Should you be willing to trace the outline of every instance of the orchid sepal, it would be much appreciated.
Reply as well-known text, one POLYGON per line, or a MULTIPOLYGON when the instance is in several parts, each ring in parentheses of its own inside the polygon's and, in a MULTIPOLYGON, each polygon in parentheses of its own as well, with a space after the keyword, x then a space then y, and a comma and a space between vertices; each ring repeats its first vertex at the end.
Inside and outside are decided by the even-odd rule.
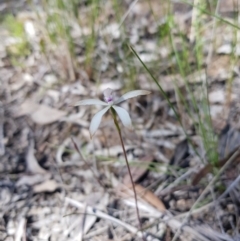
POLYGON ((112 107, 116 112, 120 119, 123 125, 128 128, 132 128, 132 124, 131 119, 129 114, 124 108, 113 105, 112 107))
MULTIPOLYGON (((84 105, 99 105, 106 106, 105 108, 95 114, 92 119, 89 128, 91 139, 99 127, 100 124, 103 116, 109 109, 112 109, 113 113, 118 115, 123 125, 128 128, 132 128, 132 122, 129 114, 124 108, 117 106, 116 105, 128 99, 142 95, 145 95, 150 94, 150 91, 144 90, 137 90, 131 91, 123 95, 118 99, 114 101, 114 97, 113 90, 109 88, 104 91, 104 98, 106 102, 104 102, 98 99, 87 99, 80 101, 75 104, 75 106, 84 105)), ((116 116, 112 117, 116 119, 116 116)))
POLYGON ((150 91, 142 90, 133 90, 135 91, 131 91, 123 95, 112 104, 115 104, 113 105, 118 104, 128 99, 136 97, 142 95, 146 95, 150 94, 150 91))
POLYGON ((111 106, 108 106, 106 107, 100 111, 95 114, 92 119, 90 125, 89 129, 91 137, 93 137, 93 136, 97 130, 101 122, 102 116, 108 111, 111 106))
POLYGON ((100 105, 105 106, 109 105, 107 103, 102 101, 98 99, 86 99, 81 101, 80 101, 75 104, 75 106, 84 105, 100 105))

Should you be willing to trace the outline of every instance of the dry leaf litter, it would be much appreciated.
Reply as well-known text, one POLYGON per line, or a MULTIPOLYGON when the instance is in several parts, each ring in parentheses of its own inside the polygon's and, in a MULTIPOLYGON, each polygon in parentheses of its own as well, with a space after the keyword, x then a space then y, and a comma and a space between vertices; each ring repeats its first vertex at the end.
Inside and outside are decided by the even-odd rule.
MULTIPOLYGON (((0 79, 1 83, 0 96, 0 216, 0 239, 9 241, 34 240, 94 240, 141 240, 136 217, 133 195, 119 140, 110 116, 104 116, 100 127, 92 141, 88 131, 89 123, 97 108, 73 107, 74 102, 90 97, 102 99, 102 91, 107 88, 113 88, 120 97, 124 89, 132 87, 127 74, 123 41, 125 37, 117 22, 108 21, 114 11, 111 2, 106 3, 104 13, 95 25, 99 32, 94 54, 94 62, 91 68, 85 68, 84 43, 81 36, 91 34, 91 29, 73 25, 71 33, 76 45, 77 62, 73 64, 69 59, 68 51, 64 45, 56 46, 47 41, 47 55, 42 54, 39 47, 40 40, 48 38, 42 28, 46 21, 46 14, 38 4, 38 15, 23 1, 0 2, 0 11, 14 11, 18 20, 22 22, 32 51, 25 57, 21 57, 21 65, 14 66, 9 59, 8 51, 13 48, 17 40, 2 26, 0 33, 0 79), (80 153, 74 148, 73 139, 79 149, 80 153), (100 82, 96 82, 100 74, 100 82)), ((216 184, 211 186, 197 209, 188 217, 189 211, 213 177, 211 171, 195 186, 190 183, 192 179, 200 169, 206 165, 200 159, 206 160, 206 154, 201 140, 193 128, 193 124, 182 111, 181 117, 188 134, 193 141, 193 146, 189 144, 180 125, 156 86, 145 71, 140 71, 137 75, 136 85, 141 89, 151 90, 152 94, 121 104, 130 111, 134 126, 134 131, 123 129, 124 140, 139 198, 139 207, 145 234, 148 240, 171 240, 176 232, 181 230, 177 240, 240 240, 239 231, 239 154, 234 161, 234 166, 229 166, 222 174, 216 184), (193 147, 200 153, 200 157, 195 154, 193 147)), ((230 153, 234 153, 239 149, 240 137, 239 129, 240 95, 239 59, 231 66, 231 42, 234 37, 232 29, 220 24, 215 30, 218 37, 207 73, 204 69, 191 71, 186 78, 194 92, 198 93, 202 83, 207 79, 209 84, 210 111, 215 132, 219 134, 219 157, 221 161, 230 153), (233 75, 232 90, 227 87, 227 79, 233 75)), ((158 22, 154 19, 147 1, 136 1, 133 7, 130 1, 124 1, 124 11, 128 13, 124 23, 129 41, 144 62, 150 65, 154 74, 174 105, 179 104, 174 91, 177 85, 185 95, 186 100, 191 100, 185 89, 184 79, 174 69, 177 61, 171 57, 171 50, 165 39, 158 45, 156 36, 159 27, 165 25, 167 4, 163 1, 151 1, 158 22)), ((174 0, 172 8, 177 28, 172 30, 177 51, 181 51, 181 40, 178 36, 178 30, 190 35, 192 10, 191 6, 174 0)), ((232 21, 233 6, 222 1, 218 11, 228 21, 232 21)), ((206 26, 202 33, 204 37, 206 52, 211 40, 211 30, 206 26)), ((83 15, 89 10, 89 6, 81 4, 79 10, 83 15)), ((213 19, 207 18, 202 20, 211 25, 213 19)), ((195 65, 193 56, 189 56, 189 63, 195 65)), ((132 64, 140 67, 140 63, 132 59, 132 64)), ((239 55, 238 47, 235 54, 239 55)))

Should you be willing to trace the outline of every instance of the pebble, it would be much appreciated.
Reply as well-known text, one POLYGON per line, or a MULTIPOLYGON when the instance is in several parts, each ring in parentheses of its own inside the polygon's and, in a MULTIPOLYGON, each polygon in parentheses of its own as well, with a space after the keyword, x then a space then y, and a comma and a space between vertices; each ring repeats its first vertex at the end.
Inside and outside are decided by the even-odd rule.
POLYGON ((180 199, 178 200, 177 200, 176 204, 176 208, 180 210, 181 211, 185 211, 187 207, 185 199, 180 199))
POLYGON ((235 209, 234 204, 228 204, 227 206, 227 210, 230 212, 234 213, 235 211, 235 209))
POLYGON ((56 76, 51 74, 46 75, 44 78, 44 80, 48 85, 52 85, 58 82, 58 80, 56 76))
POLYGON ((174 200, 170 200, 169 205, 171 209, 175 209, 176 207, 176 201, 174 200))
POLYGON ((192 206, 194 202, 194 200, 190 199, 180 199, 178 200, 177 200, 176 204, 176 208, 181 211, 185 211, 189 210, 192 206))

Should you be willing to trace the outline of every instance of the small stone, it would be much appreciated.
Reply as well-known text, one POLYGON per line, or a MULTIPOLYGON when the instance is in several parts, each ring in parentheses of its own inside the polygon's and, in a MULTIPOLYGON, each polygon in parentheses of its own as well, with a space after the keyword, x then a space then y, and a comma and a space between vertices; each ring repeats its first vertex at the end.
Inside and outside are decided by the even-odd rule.
POLYGON ((169 203, 169 205, 171 209, 175 209, 176 207, 176 201, 175 200, 171 200, 169 203))
POLYGON ((143 149, 134 149, 133 151, 133 155, 136 157, 142 156, 144 153, 143 149))
POLYGON ((50 75, 46 75, 44 78, 44 80, 48 85, 52 85, 56 83, 57 83, 58 80, 56 76, 51 74, 48 74, 50 75))
POLYGON ((234 213, 235 211, 235 209, 234 204, 228 204, 227 206, 227 210, 230 212, 234 213))
POLYGON ((25 83, 33 83, 33 76, 28 73, 24 73, 26 74, 23 74, 23 79, 25 83))
POLYGON ((117 65, 117 70, 119 73, 123 73, 123 69, 122 65, 118 64, 117 65))
POLYGON ((36 33, 34 25, 32 21, 26 21, 24 25, 24 27, 25 31, 29 38, 33 38, 36 37, 36 33))
POLYGON ((180 210, 181 211, 186 211, 187 207, 187 203, 186 203, 185 199, 180 199, 178 200, 177 200, 176 204, 176 208, 180 210))

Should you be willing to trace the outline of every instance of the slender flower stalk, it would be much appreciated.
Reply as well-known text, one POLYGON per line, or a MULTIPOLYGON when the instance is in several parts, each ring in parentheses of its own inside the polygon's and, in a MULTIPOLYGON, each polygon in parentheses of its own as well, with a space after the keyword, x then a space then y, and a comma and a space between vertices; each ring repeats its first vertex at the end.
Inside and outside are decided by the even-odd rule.
POLYGON ((139 90, 131 91, 125 94, 118 99, 114 101, 114 94, 112 89, 108 88, 103 92, 104 96, 104 99, 106 102, 96 99, 91 99, 83 100, 75 104, 75 106, 82 105, 100 105, 107 106, 94 115, 91 121, 89 130, 90 132, 91 137, 94 135, 98 128, 101 122, 102 117, 110 108, 114 122, 120 138, 121 144, 123 151, 127 167, 131 182, 132 187, 133 189, 137 216, 139 224, 139 228, 142 233, 142 237, 143 241, 145 241, 145 236, 144 238, 140 217, 139 210, 138 206, 137 195, 133 179, 130 168, 122 136, 121 129, 118 122, 117 118, 117 114, 125 127, 131 127, 132 125, 130 117, 128 112, 124 109, 116 105, 130 98, 132 98, 141 95, 146 95, 150 93, 149 91, 143 90, 139 90))
POLYGON ((138 206, 137 195, 133 179, 128 160, 124 144, 121 132, 121 130, 118 123, 116 113, 112 107, 111 109, 112 114, 114 122, 114 123, 118 132, 120 138, 121 144, 123 151, 127 167, 131 182, 132 188, 133 188, 135 204, 136 206, 137 219, 138 219, 139 226, 140 232, 141 230, 143 240, 145 241, 144 234, 143 236, 143 231, 140 217, 139 210, 138 206))

